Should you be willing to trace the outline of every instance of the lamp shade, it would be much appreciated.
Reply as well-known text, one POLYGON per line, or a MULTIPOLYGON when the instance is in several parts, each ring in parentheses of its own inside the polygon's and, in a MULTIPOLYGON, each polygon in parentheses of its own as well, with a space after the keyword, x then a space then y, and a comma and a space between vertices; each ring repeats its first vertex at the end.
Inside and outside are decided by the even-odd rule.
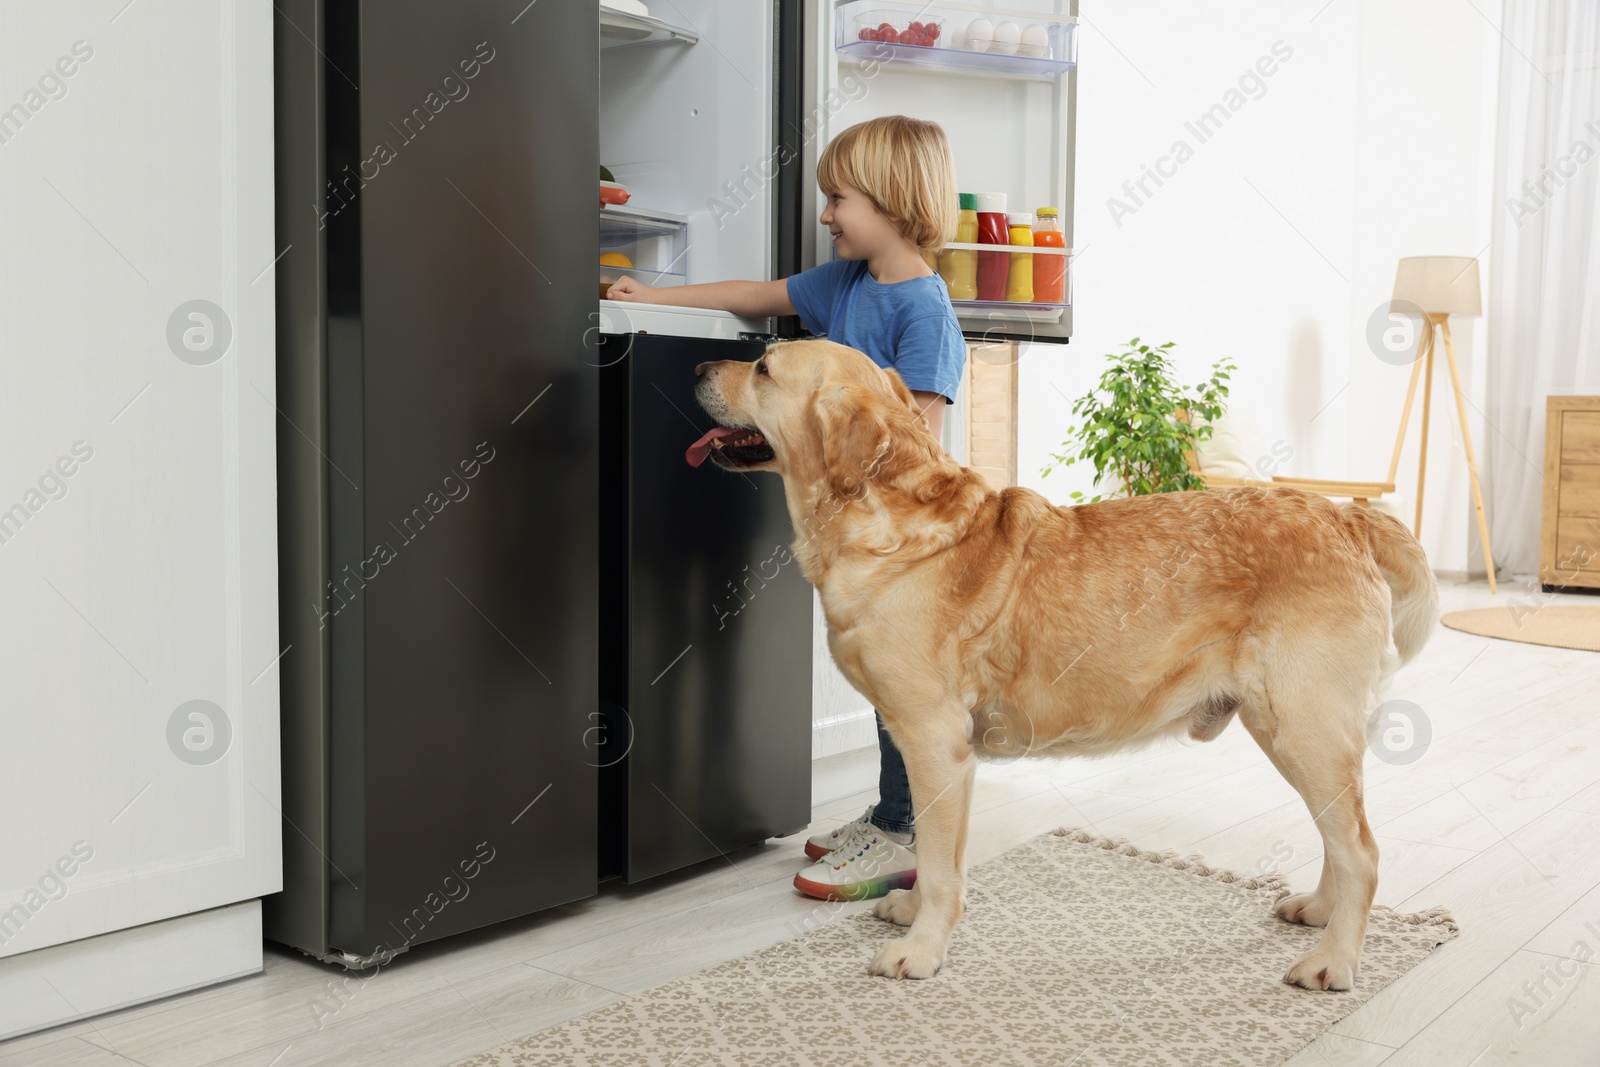
POLYGON ((1398 264, 1390 312, 1399 313, 1415 308, 1430 314, 1481 316, 1480 280, 1476 257, 1450 256, 1401 257, 1398 264))

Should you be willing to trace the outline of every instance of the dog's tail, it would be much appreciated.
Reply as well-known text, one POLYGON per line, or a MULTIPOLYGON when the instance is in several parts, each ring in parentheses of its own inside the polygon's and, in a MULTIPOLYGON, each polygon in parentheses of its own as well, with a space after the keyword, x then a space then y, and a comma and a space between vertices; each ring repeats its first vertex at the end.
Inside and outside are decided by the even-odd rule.
POLYGON ((1421 545, 1403 523, 1391 516, 1351 502, 1342 506, 1358 541, 1364 540, 1391 591, 1393 636, 1402 664, 1410 661, 1422 648, 1439 617, 1437 584, 1421 545))

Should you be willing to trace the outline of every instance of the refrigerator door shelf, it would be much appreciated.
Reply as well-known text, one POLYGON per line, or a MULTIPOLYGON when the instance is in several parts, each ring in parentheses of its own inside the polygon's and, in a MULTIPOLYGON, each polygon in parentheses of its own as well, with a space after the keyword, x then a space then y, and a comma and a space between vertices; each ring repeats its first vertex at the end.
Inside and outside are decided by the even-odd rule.
MULTIPOLYGON (((949 269, 947 256, 954 250, 961 250, 1029 257, 1029 263, 1021 269, 1031 272, 1038 261, 1032 257, 1067 256, 1063 273, 1065 299, 1058 301, 968 300, 952 298, 951 302, 964 330, 971 331, 970 319, 977 317, 993 320, 1011 319, 1042 323, 1060 322, 1062 310, 1071 306, 1071 249, 1046 246, 1003 245, 951 242, 942 247, 939 260, 941 277, 949 269)), ((1008 264, 1003 268, 1008 279, 1012 266, 1008 264)))
POLYGON ((1053 78, 1076 67, 1076 19, 1054 19, 1036 14, 938 4, 888 3, 860 0, 840 6, 835 15, 835 47, 842 60, 861 64, 876 62, 891 70, 907 65, 1004 78, 1053 78), (913 21, 940 26, 939 34, 931 44, 878 40, 875 35, 886 25, 907 34, 913 21), (997 32, 998 28, 1009 24, 1014 33, 997 32))
POLYGON ((661 336, 733 340, 742 340, 746 334, 766 334, 772 330, 771 320, 764 318, 750 319, 719 310, 617 301, 601 299, 595 327, 600 335, 641 333, 661 336))
POLYGON ((979 317, 994 320, 1054 323, 1059 321, 1064 310, 1070 306, 1070 302, 1061 304, 1002 301, 952 301, 955 312, 965 331, 972 332, 971 320, 979 317))
POLYGON ((1004 252, 1009 254, 1046 255, 1072 255, 1072 249, 1068 248, 1037 245, 1020 245, 956 242, 952 241, 943 245, 942 249, 970 250, 977 251, 1004 252))

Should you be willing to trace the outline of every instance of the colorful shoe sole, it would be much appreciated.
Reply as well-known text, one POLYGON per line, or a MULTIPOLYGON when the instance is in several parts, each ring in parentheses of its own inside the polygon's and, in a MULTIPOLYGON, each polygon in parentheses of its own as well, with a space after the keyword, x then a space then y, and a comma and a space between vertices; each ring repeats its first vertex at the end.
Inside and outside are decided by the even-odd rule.
POLYGON ((805 878, 803 872, 795 876, 794 885, 801 893, 818 899, 834 901, 853 901, 877 898, 886 895, 894 889, 910 889, 916 883, 916 872, 911 870, 880 878, 847 885, 834 885, 815 882, 805 878))
POLYGON ((807 840, 804 850, 808 859, 815 860, 819 859, 828 854, 830 850, 826 847, 817 845, 807 840))

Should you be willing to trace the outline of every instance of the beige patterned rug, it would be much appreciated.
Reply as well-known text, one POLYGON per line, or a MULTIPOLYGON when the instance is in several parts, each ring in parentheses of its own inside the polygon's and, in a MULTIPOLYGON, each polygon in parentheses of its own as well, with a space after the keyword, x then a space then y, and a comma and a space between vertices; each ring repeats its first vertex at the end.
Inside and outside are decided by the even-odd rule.
POLYGON ((972 870, 966 910, 940 975, 925 982, 868 977, 864 966, 878 944, 901 931, 861 909, 801 936, 672 982, 471 1058, 457 1067, 780 1065, 841 1065, 986 1067, 990 1064, 1092 1067, 1278 1065, 1458 933, 1444 909, 1409 916, 1375 908, 1355 989, 1347 993, 1308 992, 1280 982, 1291 961, 1322 933, 1276 919, 1271 906, 1289 891, 1281 874, 1246 879, 1167 852, 1149 852, 1077 830, 1057 830, 972 870))

